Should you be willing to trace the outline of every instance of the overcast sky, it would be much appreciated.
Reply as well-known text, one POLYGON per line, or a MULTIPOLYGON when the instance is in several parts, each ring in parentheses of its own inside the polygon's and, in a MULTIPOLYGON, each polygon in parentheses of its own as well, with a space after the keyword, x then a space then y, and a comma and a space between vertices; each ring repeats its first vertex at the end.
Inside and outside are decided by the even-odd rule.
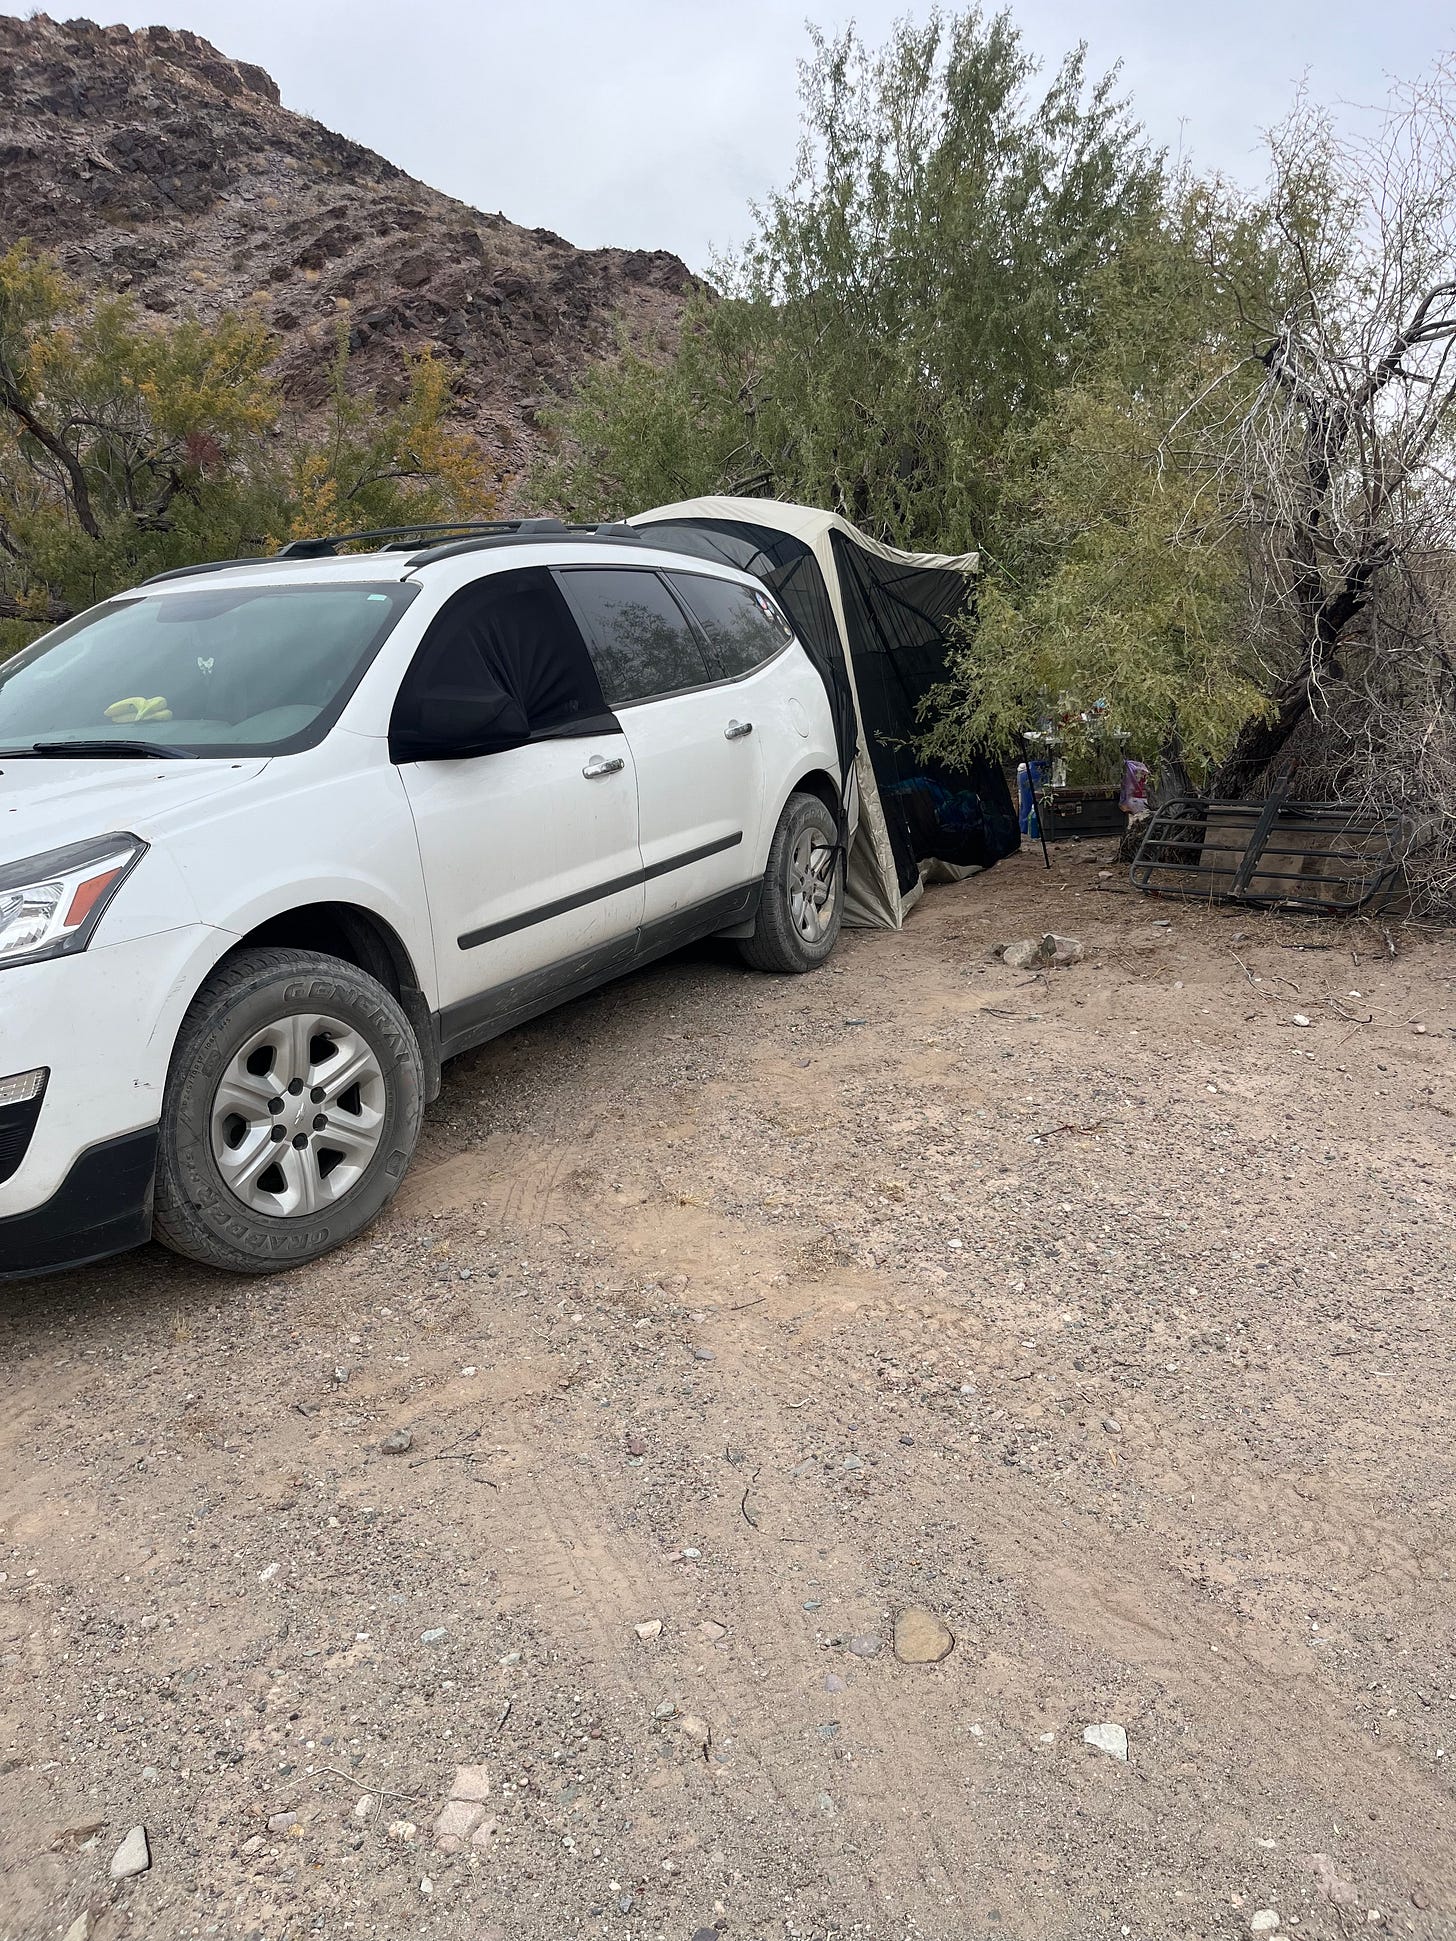
MULTIPOLYGON (((285 104, 361 141, 439 189, 528 225, 547 225, 581 246, 669 247, 701 270, 712 250, 743 238, 745 203, 787 177, 796 149, 796 62, 806 49, 805 18, 833 27, 855 18, 869 41, 880 39, 897 16, 929 10, 911 0, 668 0, 530 0, 147 0, 101 18, 194 28, 231 55, 263 64, 279 83, 285 104)), ((1413 77, 1456 41, 1456 10, 1431 0, 1078 0, 1018 0, 1013 9, 1031 49, 1050 63, 1083 35, 1098 68, 1122 58, 1125 84, 1154 140, 1247 180, 1257 174, 1260 131, 1279 118, 1301 76, 1328 102, 1368 103, 1384 95, 1388 76, 1413 77)))

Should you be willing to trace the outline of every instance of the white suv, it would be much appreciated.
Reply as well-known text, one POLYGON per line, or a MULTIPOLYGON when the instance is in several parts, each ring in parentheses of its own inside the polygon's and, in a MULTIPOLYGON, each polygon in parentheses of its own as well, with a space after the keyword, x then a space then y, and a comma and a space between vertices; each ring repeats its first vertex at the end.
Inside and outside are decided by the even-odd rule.
POLYGON ((252 1273, 305 1262, 358 1233, 386 1204, 408 1166, 443 1060, 647 960, 708 934, 736 937, 750 965, 783 973, 814 969, 831 951, 840 925, 844 853, 852 820, 826 687, 776 604, 752 577, 655 547, 626 527, 582 531, 539 520, 439 540, 418 532, 368 552, 338 553, 338 541, 298 542, 276 558, 166 574, 63 625, 0 666, 0 1276, 75 1264, 157 1237, 193 1259, 252 1273))

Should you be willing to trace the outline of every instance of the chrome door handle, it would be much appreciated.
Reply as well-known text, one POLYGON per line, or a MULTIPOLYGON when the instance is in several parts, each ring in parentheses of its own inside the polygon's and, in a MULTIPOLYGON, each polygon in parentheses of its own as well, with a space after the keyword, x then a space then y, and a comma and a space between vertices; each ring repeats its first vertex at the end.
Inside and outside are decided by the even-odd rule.
POLYGON ((753 732, 753 724, 749 722, 739 721, 735 719, 730 721, 725 730, 725 738, 731 740, 742 738, 753 732))
POLYGON ((625 765, 623 758, 606 758, 595 754, 582 769, 583 778, 594 779, 621 771, 625 765))

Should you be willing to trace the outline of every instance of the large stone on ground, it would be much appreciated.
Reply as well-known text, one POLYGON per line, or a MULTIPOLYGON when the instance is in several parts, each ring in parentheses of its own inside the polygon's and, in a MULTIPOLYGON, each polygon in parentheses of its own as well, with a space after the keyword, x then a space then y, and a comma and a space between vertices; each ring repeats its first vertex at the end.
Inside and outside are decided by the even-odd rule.
POLYGON ((112 1858, 109 1871, 112 1879, 118 1881, 133 1877, 147 1871, 152 1864, 146 1831, 140 1824, 130 1830, 112 1858))
POLYGON ((485 1765, 457 1767, 450 1794, 451 1800, 479 1802, 487 1800, 490 1792, 488 1773, 485 1765))
POLYGON ((946 1658, 954 1648, 955 1636, 940 1618, 922 1608, 909 1608, 899 1614, 895 1622, 893 1644, 896 1659, 905 1664, 935 1664, 946 1658))
POLYGON ((485 1806, 479 1802, 451 1799, 442 1809, 435 1823, 435 1835, 437 1842, 451 1841, 459 1844, 470 1836, 485 1816, 485 1806))

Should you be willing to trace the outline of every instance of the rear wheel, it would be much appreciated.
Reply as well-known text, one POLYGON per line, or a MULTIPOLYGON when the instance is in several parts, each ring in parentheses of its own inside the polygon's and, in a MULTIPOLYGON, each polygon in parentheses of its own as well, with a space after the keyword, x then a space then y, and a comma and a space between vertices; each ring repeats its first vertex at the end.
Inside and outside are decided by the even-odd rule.
POLYGON ((816 969, 831 953, 841 928, 843 900, 843 864, 834 817, 818 798, 797 793, 789 798, 771 844, 754 936, 740 942, 740 952, 748 965, 760 970, 794 975, 816 969))
POLYGON ((418 1046, 400 1006, 374 978, 339 960, 313 952, 265 949, 240 953, 208 981, 185 1016, 174 1056, 161 1121, 154 1219, 157 1237, 179 1254, 233 1271, 261 1273, 308 1262, 363 1231, 393 1195, 414 1152, 423 1110, 422 1065, 418 1046))

